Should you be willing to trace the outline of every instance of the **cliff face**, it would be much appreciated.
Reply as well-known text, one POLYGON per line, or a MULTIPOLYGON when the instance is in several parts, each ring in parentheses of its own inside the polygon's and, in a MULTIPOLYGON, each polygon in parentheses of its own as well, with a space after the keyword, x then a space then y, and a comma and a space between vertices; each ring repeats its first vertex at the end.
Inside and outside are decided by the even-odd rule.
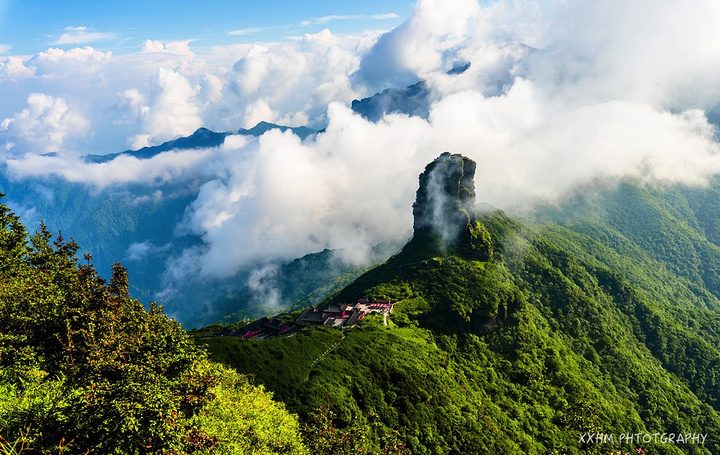
POLYGON ((474 176, 477 165, 474 161, 461 155, 445 152, 428 165, 419 178, 419 186, 413 206, 414 226, 414 238, 428 237, 436 239, 441 250, 446 253, 449 249, 481 249, 485 252, 477 258, 488 259, 484 256, 489 256, 489 238, 484 239, 482 227, 476 222, 474 176))

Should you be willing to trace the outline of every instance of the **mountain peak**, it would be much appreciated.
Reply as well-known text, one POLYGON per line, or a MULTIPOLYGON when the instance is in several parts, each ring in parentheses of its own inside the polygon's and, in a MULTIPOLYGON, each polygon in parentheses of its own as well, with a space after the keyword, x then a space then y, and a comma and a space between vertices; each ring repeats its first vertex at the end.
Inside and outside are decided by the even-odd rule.
POLYGON ((419 186, 413 206, 414 226, 414 238, 433 238, 443 252, 452 249, 472 250, 482 254, 477 258, 487 259, 489 255, 489 238, 485 238, 484 231, 476 219, 474 178, 476 163, 471 159, 461 155, 445 152, 428 164, 419 178, 419 186))
POLYGON ((299 137, 303 140, 312 135, 318 133, 318 131, 304 126, 296 127, 290 127, 276 124, 264 121, 261 121, 253 127, 249 129, 242 129, 238 130, 238 134, 245 135, 252 135, 257 137, 272 129, 278 129, 283 132, 289 130, 299 137))

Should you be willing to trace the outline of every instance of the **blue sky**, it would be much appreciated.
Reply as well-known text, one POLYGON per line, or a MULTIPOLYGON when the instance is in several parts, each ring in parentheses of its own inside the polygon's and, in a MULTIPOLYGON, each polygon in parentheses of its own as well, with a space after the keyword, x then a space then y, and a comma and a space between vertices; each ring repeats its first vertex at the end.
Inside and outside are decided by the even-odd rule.
POLYGON ((77 45, 91 45, 95 48, 123 52, 133 52, 147 39, 163 41, 194 40, 192 46, 200 47, 262 41, 275 41, 317 32, 329 26, 335 34, 357 34, 369 29, 392 29, 410 15, 412 3, 407 0, 336 1, 332 2, 315 0, 307 1, 281 0, 257 2, 222 0, 199 2, 160 0, 146 1, 115 0, 111 1, 52 1, 0 0, 0 43, 6 50, 0 53, 29 54, 53 47, 65 48, 77 45))

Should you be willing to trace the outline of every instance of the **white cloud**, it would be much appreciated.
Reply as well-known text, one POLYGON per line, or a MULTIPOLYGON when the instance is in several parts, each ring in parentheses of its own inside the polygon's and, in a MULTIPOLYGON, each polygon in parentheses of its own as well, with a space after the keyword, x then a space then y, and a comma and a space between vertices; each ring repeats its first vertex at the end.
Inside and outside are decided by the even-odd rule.
POLYGON ((244 118, 244 127, 249 128, 262 121, 276 122, 278 118, 278 114, 276 111, 272 110, 268 103, 264 99, 260 99, 246 106, 244 118))
POLYGON ((128 124, 134 124, 138 123, 149 114, 150 109, 147 105, 145 97, 138 89, 133 88, 122 91, 124 92, 118 94, 118 100, 114 106, 119 113, 113 122, 117 125, 128 124))
POLYGON ((319 122, 328 102, 340 100, 348 103, 359 94, 351 87, 349 76, 357 67, 358 59, 353 50, 354 42, 332 35, 327 29, 319 33, 305 36, 297 42, 256 45, 251 46, 243 57, 239 59, 227 76, 228 82, 238 96, 248 114, 243 120, 243 125, 248 125, 254 121, 253 113, 257 112, 257 106, 267 106, 267 111, 277 112, 279 118, 306 118, 313 122, 319 122))
POLYGON ((11 47, 11 46, 3 44, 0 44, 0 54, 6 54, 10 51, 11 47))
POLYGON ((111 40, 117 38, 117 34, 109 32, 99 32, 93 31, 86 27, 66 27, 64 33, 56 40, 51 45, 63 45, 86 44, 101 41, 111 40))
POLYGON ((230 31, 228 34, 234 36, 242 36, 256 34, 268 30, 267 28, 259 27, 249 27, 251 28, 247 28, 230 31))
POLYGON ((16 158, 8 159, 6 163, 9 171, 14 178, 41 177, 49 175, 57 175, 71 182, 85 183, 100 188, 118 184, 141 183, 151 186, 158 186, 172 181, 196 177, 205 173, 204 166, 210 166, 213 156, 213 149, 187 150, 164 153, 145 161, 125 154, 107 163, 85 163, 79 155, 39 155, 27 154, 16 158))
POLYGON ((79 113, 71 109, 63 98, 57 98, 41 93, 33 93, 27 97, 27 107, 20 112, 0 122, 0 132, 8 138, 7 142, 27 144, 32 152, 37 150, 47 152, 62 150, 66 138, 70 136, 78 136, 86 133, 89 127, 89 122, 79 113))
POLYGON ((376 14, 369 16, 373 19, 380 20, 397 19, 401 17, 395 13, 385 13, 383 14, 376 14))
POLYGON ((279 288, 278 276, 279 267, 275 265, 267 265, 252 271, 248 279, 248 286, 253 295, 252 300, 255 305, 261 305, 273 308, 280 309, 289 302, 283 302, 282 294, 279 288))
POLYGON ((700 1, 687 8, 681 8, 674 2, 638 1, 630 5, 614 0, 597 4, 581 5, 568 4, 550 11, 547 15, 554 24, 572 18, 571 25, 561 34, 556 27, 548 28, 546 39, 546 53, 529 62, 528 69, 539 80, 544 76, 543 83, 557 85, 566 93, 590 100, 619 98, 649 104, 657 108, 681 108, 688 105, 709 107, 718 102, 720 90, 715 82, 720 75, 718 60, 720 32, 713 24, 720 15, 720 5, 709 0, 700 1))
POLYGON ((153 259, 153 258, 165 253, 170 249, 171 245, 169 244, 158 246, 149 241, 145 241, 141 242, 133 242, 128 248, 125 254, 125 260, 136 262, 141 262, 153 259))
POLYGON ((189 44, 195 40, 174 41, 168 42, 165 44, 155 41, 147 40, 143 48, 144 52, 167 52, 165 53, 180 55, 194 57, 195 55, 190 49, 189 44))
POLYGON ((448 70, 444 66, 444 58, 466 45, 472 34, 471 24, 475 21, 481 9, 475 0, 420 0, 414 5, 412 17, 396 28, 380 37, 371 50, 363 56, 362 62, 356 76, 357 81, 366 85, 373 91, 379 91, 390 86, 401 86, 416 82, 418 78, 426 78, 433 72, 448 70))
POLYGON ((333 21, 358 20, 368 20, 366 19, 381 20, 397 19, 400 17, 395 13, 382 13, 384 14, 362 15, 329 15, 316 18, 309 20, 302 21, 300 25, 305 26, 319 25, 326 24, 333 21))
MULTIPOLYGON (((50 175, 55 175, 71 182, 87 184, 100 189, 115 185, 122 185, 130 183, 142 184, 151 187, 158 187, 168 183, 194 180, 207 181, 219 176, 224 176, 228 173, 226 166, 237 158, 237 151, 243 150, 249 153, 258 142, 242 135, 230 135, 225 138, 225 142, 220 147, 182 150, 175 150, 159 154, 148 159, 138 159, 129 155, 122 155, 108 162, 100 163, 86 163, 82 155, 70 153, 46 155, 26 154, 6 159, 7 169, 14 179, 33 178, 40 178, 50 175)), ((156 190, 153 194, 153 199, 159 199, 163 194, 161 190, 156 190)))
POLYGON ((55 48, 50 48, 43 52, 39 53, 28 60, 27 65, 37 67, 36 74, 41 77, 51 78, 68 77, 75 78, 79 75, 84 75, 98 72, 111 61, 112 52, 98 51, 89 46, 80 48, 79 47, 66 50, 55 48))
POLYGON ((10 57, 0 58, 0 80, 20 81, 28 79, 34 76, 36 68, 31 66, 26 66, 24 59, 20 57, 8 56, 10 57))
POLYGON ((148 39, 144 43, 142 48, 142 52, 163 52, 165 49, 165 45, 161 42, 148 39))
POLYGON ((651 181, 662 180, 693 185, 705 183, 708 177, 720 171, 720 149, 714 139, 714 130, 701 112, 692 110, 676 114, 656 110, 649 106, 626 101, 612 101, 593 104, 560 104, 551 99, 533 82, 518 78, 506 94, 498 97, 484 97, 480 92, 461 92, 447 97, 433 106, 430 119, 436 134, 433 140, 435 147, 464 153, 479 162, 476 178, 478 195, 483 200, 504 208, 540 200, 555 201, 580 186, 596 180, 629 176, 651 181))
POLYGON ((222 100, 224 89, 224 82, 220 77, 210 73, 205 73, 203 77, 203 82, 200 93, 205 109, 210 108, 219 104, 222 100))
POLYGON ((203 125, 200 107, 196 98, 199 92, 199 86, 191 86, 188 80, 178 72, 168 68, 160 68, 157 75, 157 82, 156 91, 149 106, 144 105, 144 100, 139 97, 139 93, 131 92, 131 108, 134 106, 136 112, 140 119, 143 132, 134 137, 146 138, 150 144, 158 144, 177 137, 190 134, 203 125))

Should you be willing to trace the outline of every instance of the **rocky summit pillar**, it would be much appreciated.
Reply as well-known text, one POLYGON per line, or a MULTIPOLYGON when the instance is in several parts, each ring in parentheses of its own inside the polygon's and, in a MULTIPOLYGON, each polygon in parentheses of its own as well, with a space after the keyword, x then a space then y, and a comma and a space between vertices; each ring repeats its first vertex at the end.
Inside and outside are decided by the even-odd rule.
POLYGON ((434 239, 442 252, 474 250, 482 257, 489 255, 489 238, 476 220, 474 176, 477 164, 472 160, 459 154, 452 154, 445 152, 428 164, 419 178, 419 186, 413 206, 414 226, 414 238, 425 238, 434 239))
POLYGON ((419 176, 419 186, 413 206, 414 226, 414 233, 433 233, 440 236, 444 242, 454 244, 462 240, 462 232, 475 222, 475 202, 474 177, 476 163, 472 160, 461 155, 445 152, 425 167, 425 171, 419 176))

